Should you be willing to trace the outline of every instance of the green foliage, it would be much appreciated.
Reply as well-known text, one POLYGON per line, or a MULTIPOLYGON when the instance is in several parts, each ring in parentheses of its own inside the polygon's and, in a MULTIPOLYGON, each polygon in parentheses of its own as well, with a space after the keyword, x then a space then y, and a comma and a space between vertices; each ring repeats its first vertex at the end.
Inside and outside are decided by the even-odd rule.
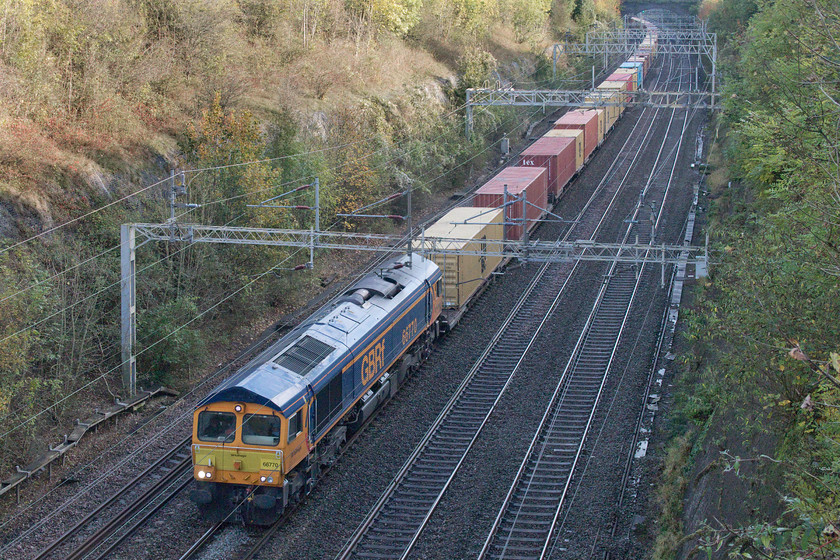
POLYGON ((509 7, 512 11, 512 19, 517 41, 524 42, 531 38, 538 37, 544 31, 547 20, 547 16, 550 12, 551 4, 551 0, 511 0, 509 7))
POLYGON ((764 450, 759 456, 729 458, 727 468, 739 474, 745 462, 770 462, 783 468, 785 487, 778 489, 787 512, 779 517, 758 511, 749 519, 723 520, 725 524, 705 527, 703 545, 709 553, 727 549, 730 558, 760 558, 834 557, 840 551, 838 473, 840 462, 840 387, 837 383, 840 301, 840 201, 837 197, 840 173, 840 109, 840 6, 834 0, 781 0, 755 3, 750 0, 723 0, 703 5, 724 41, 727 79, 723 97, 725 112, 720 122, 727 168, 733 184, 718 176, 713 187, 710 221, 719 260, 709 285, 701 294, 687 330, 701 381, 709 384, 709 392, 692 387, 692 395, 678 405, 682 416, 699 423, 717 406, 736 410, 746 436, 773 427, 777 448, 764 450))
POLYGON ((497 62, 495 58, 492 54, 479 48, 469 48, 458 61, 459 69, 461 76, 461 86, 465 89, 487 87, 496 81, 494 74, 497 67, 497 62))
POLYGON ((489 0, 451 0, 454 20, 457 26, 469 35, 476 37, 482 36, 487 31, 490 21, 495 15, 495 11, 496 5, 489 0))
POLYGON ((172 382, 170 375, 177 367, 188 368, 202 364, 201 358, 206 349, 206 343, 197 329, 190 322, 200 314, 195 297, 181 296, 165 302, 151 310, 140 315, 138 322, 138 329, 147 340, 153 341, 154 345, 140 355, 137 367, 146 374, 155 383, 172 382))
MULTIPOLYGON (((211 178, 200 190, 199 203, 203 205, 204 218, 212 222, 225 223, 249 211, 246 204, 257 204, 261 201, 281 193, 277 186, 279 171, 267 163, 250 164, 245 167, 239 164, 263 159, 265 144, 260 124, 249 111, 239 111, 224 108, 221 104, 221 95, 217 93, 211 106, 203 111, 199 121, 188 126, 183 150, 193 166, 201 168, 214 168, 207 170, 211 178), (224 204, 217 203, 218 199, 226 199, 224 204), (214 205, 209 209, 207 203, 212 201, 214 205)), ((275 219, 282 219, 285 214, 277 214, 275 219)))
POLYGON ((699 11, 700 17, 708 17, 708 24, 718 32, 722 38, 728 39, 745 31, 750 18, 756 13, 758 6, 756 0, 729 0, 725 1, 715 0, 704 0, 701 4, 699 11))
MULTIPOLYGON (((211 224, 307 228, 315 224, 312 211, 248 208, 320 177, 323 227, 358 224, 335 215, 413 187, 415 209, 441 191, 459 188, 495 154, 490 143, 523 119, 521 110, 495 108, 477 113, 472 142, 463 136, 463 88, 495 81, 496 60, 489 52, 528 56, 509 43, 512 34, 541 51, 549 1, 501 0, 181 0, 8 0, 4 6, 0 53, 6 77, 0 96, 3 118, 0 139, 3 201, 33 209, 33 215, 57 223, 122 196, 127 188, 148 183, 148 170, 178 152, 179 167, 204 170, 188 175, 187 195, 177 201, 201 204, 199 209, 178 208, 179 219, 211 224), (377 51, 346 61, 348 38, 413 56, 424 47, 435 53, 423 63, 453 65, 460 55, 461 89, 439 100, 424 87, 405 91, 368 68, 377 51), (296 82, 311 83, 315 72, 320 73, 310 94, 296 82), (326 93, 341 92, 341 110, 326 93), (405 45, 392 36, 408 36, 405 45)), ((9 424, 45 409, 49 412, 0 446, 0 467, 26 452, 33 433, 45 436, 68 418, 85 414, 90 400, 119 394, 119 252, 113 250, 89 262, 84 261, 117 245, 120 223, 164 220, 165 186, 92 215, 21 250, 0 255, 0 338, 15 335, 0 344, 0 415, 9 414, 9 424), (85 398, 53 404, 62 396, 82 387, 85 398), (17 290, 40 280, 44 283, 16 295, 17 290)), ((147 243, 138 252, 139 384, 166 382, 178 388, 188 385, 232 337, 267 314, 292 308, 318 280, 314 274, 285 271, 309 256, 272 248, 147 243)), ((283 199, 303 206, 315 202, 312 189, 283 199)), ((404 214, 405 198, 377 207, 385 213, 404 214)), ((363 227, 390 232, 396 225, 378 220, 363 227)), ((36 232, 28 218, 18 224, 23 235, 36 232)), ((542 77, 550 70, 544 57, 539 64, 542 77)))
POLYGON ((346 0, 346 5, 350 12, 361 18, 370 20, 373 24, 382 29, 402 36, 408 33, 419 21, 422 0, 346 0))
POLYGON ((278 21, 282 14, 281 4, 275 0, 239 0, 238 4, 242 14, 241 18, 249 35, 253 37, 258 37, 266 39, 272 39, 275 35, 278 21))
POLYGON ((594 0, 575 0, 574 8, 572 12, 572 17, 582 29, 587 29, 593 25, 596 17, 596 6, 594 0))
MULTIPOLYGON (((33 359, 39 357, 44 358, 44 334, 41 329, 23 330, 43 316, 49 314, 53 306, 51 285, 46 282, 21 292, 28 284, 43 281, 46 275, 28 253, 20 250, 12 250, 0 254, 0 333, 0 338, 7 339, 0 343, 0 383, 7 385, 16 381, 27 373, 29 365, 33 359)), ((10 391, 0 385, 0 414, 2 414, 10 399, 10 391)))

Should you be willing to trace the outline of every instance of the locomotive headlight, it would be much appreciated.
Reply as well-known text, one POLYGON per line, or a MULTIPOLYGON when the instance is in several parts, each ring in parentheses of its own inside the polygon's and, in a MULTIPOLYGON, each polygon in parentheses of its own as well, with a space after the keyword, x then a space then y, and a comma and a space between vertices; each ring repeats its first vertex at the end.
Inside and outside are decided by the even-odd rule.
POLYGON ((214 470, 212 466, 197 465, 194 472, 194 476, 199 480, 209 480, 213 478, 214 474, 214 470))
POLYGON ((267 480, 268 483, 272 483, 274 482, 273 477, 268 477, 267 480))
POLYGON ((267 481, 267 477, 265 476, 261 476, 260 478, 260 482, 265 482, 267 481))
POLYGON ((242 412, 243 408, 242 405, 241 405, 238 404, 234 406, 234 410, 238 413, 242 412))

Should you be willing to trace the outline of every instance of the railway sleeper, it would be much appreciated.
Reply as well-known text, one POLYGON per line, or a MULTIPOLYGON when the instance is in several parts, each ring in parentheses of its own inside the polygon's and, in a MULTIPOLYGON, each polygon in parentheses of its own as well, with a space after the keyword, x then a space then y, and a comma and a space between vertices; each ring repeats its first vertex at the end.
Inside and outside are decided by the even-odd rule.
POLYGON ((523 524, 521 519, 510 519, 504 518, 500 525, 500 531, 509 534, 515 540, 521 542, 531 542, 527 536, 521 536, 530 534, 536 536, 546 535, 550 524, 550 520, 544 520, 540 521, 530 520, 528 525, 523 524), (518 534, 514 538, 513 534, 518 534))

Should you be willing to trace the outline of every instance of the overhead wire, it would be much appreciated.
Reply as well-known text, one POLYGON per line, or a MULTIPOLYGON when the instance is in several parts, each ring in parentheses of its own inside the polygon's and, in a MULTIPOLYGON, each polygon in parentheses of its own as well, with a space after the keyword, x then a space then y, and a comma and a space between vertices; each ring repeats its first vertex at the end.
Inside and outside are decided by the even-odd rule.
MULTIPOLYGON (((30 417, 16 427, 1 435, 0 437, 4 437, 13 431, 27 424, 49 410, 62 403, 80 391, 89 387, 94 383, 98 381, 122 366, 121 364, 95 378, 90 382, 41 411, 30 417)), ((106 290, 120 283, 115 282, 93 294, 86 297, 70 305, 40 321, 3 338, 0 343, 4 341, 43 323, 66 310, 97 296, 106 290)), ((480 151, 458 165, 440 174, 434 178, 411 188, 413 190, 429 184, 448 174, 472 161, 487 151, 495 145, 495 142, 490 144, 480 151)), ((158 344, 202 316, 211 309, 219 305, 237 293, 237 291, 222 300, 209 309, 201 313, 183 325, 162 338, 135 355, 139 355, 154 346, 158 344)), ((137 272, 141 272, 184 250, 195 243, 191 243, 171 254, 147 266, 137 272)), ((265 275, 264 273, 255 277, 247 286, 265 275)), ((489 107, 483 107, 481 111, 476 116, 484 112, 489 111, 489 107)), ((513 128, 511 131, 524 125, 524 121, 513 128)), ((529 118, 541 110, 536 109, 529 117, 529 118)), ((457 111, 451 111, 448 115, 452 114, 457 111)), ((380 165, 386 165, 390 162, 386 162, 380 165)), ((333 227, 339 222, 335 222, 331 227, 333 227)), ((275 265, 271 270, 275 270, 277 265, 275 265)), ((292 255, 295 255, 301 251, 299 250, 292 255)), ((233 220, 240 218, 241 214, 233 220)), ((108 358, 99 363, 104 363, 108 358)), ((389 161, 395 161, 396 157, 389 161)), ((298 182, 302 179, 300 179, 294 182, 298 182)))
POLYGON ((136 191, 88 212, 82 215, 52 227, 28 238, 22 240, 0 249, 0 254, 5 253, 32 240, 37 239, 46 235, 97 213, 101 211, 149 190, 154 187, 159 185, 171 179, 168 177, 151 184, 136 191))
MULTIPOLYGON (((307 181, 316 179, 320 174, 311 174, 306 176, 300 177, 275 185, 265 187, 231 196, 200 203, 203 208, 242 199, 253 195, 283 187, 287 187, 302 181, 307 181)), ((353 159, 333 167, 329 168, 323 171, 337 171, 351 165, 366 161, 375 155, 390 150, 391 146, 383 146, 353 159)), ((403 153, 395 156, 389 160, 376 165, 375 167, 382 167, 396 161, 407 154, 403 153)), ((441 118, 448 118, 468 105, 465 103, 442 115, 441 118)), ((197 210, 199 208, 190 208, 176 216, 177 220, 197 210)), ((377 134, 352 143, 357 144, 379 136, 377 134)), ((414 148, 408 151, 409 154, 422 148, 419 144, 414 148)), ((203 168, 202 171, 220 169, 224 167, 203 168)), ((485 112, 489 109, 484 107, 479 114, 485 112)))
POLYGON ((35 287, 53 280, 94 260, 120 248, 120 245, 116 245, 99 253, 65 269, 49 277, 31 284, 30 285, 0 299, 0 303, 17 296, 35 287))
MULTIPOLYGON (((159 344, 220 305, 276 268, 276 264, 269 270, 254 277, 246 284, 199 314, 141 351, 136 353, 135 358, 159 344)), ((36 419, 51 409, 61 404, 71 397, 77 394, 123 366, 123 362, 103 373, 51 405, 28 418, 11 429, 0 435, 0 438, 4 437, 36 419)), ((60 311, 35 324, 21 330, 0 340, 0 343, 20 333, 35 327, 61 312, 60 311)), ((67 307, 72 307, 97 295, 120 282, 116 282, 93 294, 67 307)), ((165 257, 139 270, 141 272, 169 257, 165 257)), ((193 245, 193 242, 171 254, 176 254, 193 245)), ((453 168, 449 172, 453 171, 465 163, 465 162, 453 168)), ((329 229, 341 222, 339 220, 331 225, 329 229)), ((467 160, 468 162, 477 157, 480 153, 467 160)), ((495 143, 484 149, 481 153, 492 147, 495 143)), ((290 257, 298 254, 301 250, 294 252, 290 257)), ((438 178, 447 174, 445 173, 438 176, 438 178)), ((520 127, 521 123, 516 128, 520 127)))
MULTIPOLYGON (((143 350, 143 352, 147 351, 173 334, 177 332, 181 329, 185 327, 199 318, 211 310, 219 305, 224 301, 228 299, 237 293, 238 293, 252 284, 262 277, 275 267, 271 267, 273 268, 265 272, 260 275, 243 286, 238 290, 232 293, 225 297, 222 301, 218 302, 195 317, 180 327, 176 329, 167 335, 163 339, 159 340, 154 343, 149 347, 143 350)), ((495 144, 491 144, 483 150, 465 161, 460 163, 459 165, 439 175, 435 178, 427 182, 426 184, 435 180, 449 173, 479 156, 484 152, 491 148, 495 144)), ((8 435, 11 431, 4 433, 3 436, 8 435)), ((410 187, 413 189, 418 187, 410 187)), ((520 123, 517 127, 522 125, 520 123)), ((292 257, 290 255, 287 259, 292 257)), ((185 247, 180 250, 182 250, 187 247, 185 247)), ((47 231, 43 233, 48 233, 47 231)), ((535 113, 539 111, 537 110, 535 113)), ((191 246, 191 244, 187 246, 191 246)), ((78 218, 81 219, 82 217, 78 218)), ((172 254, 178 254, 177 253, 172 254)))
MULTIPOLYGON (((127 457, 117 465, 113 467, 108 471, 106 473, 102 473, 100 477, 96 480, 91 483, 86 490, 91 488, 100 481, 107 475, 115 471, 119 467, 126 463, 133 455, 138 453, 144 449, 147 446, 151 444, 152 440, 149 440, 139 449, 134 452, 127 457)), ((236 361, 242 357, 244 353, 238 356, 232 360, 224 367, 220 369, 214 374, 203 380, 194 388, 188 393, 188 395, 198 390, 199 388, 213 379, 224 371, 225 371, 236 361)), ((168 426, 162 431, 158 434, 163 434, 173 427, 179 421, 183 419, 187 415, 192 413, 192 410, 179 416, 168 426)), ((300 248, 299 250, 292 254, 287 257, 282 261, 272 266, 269 270, 270 271, 277 267, 277 266, 290 259, 296 254, 300 252, 300 248)), ((99 380, 102 376, 100 378, 94 379, 90 383, 79 389, 82 390, 87 387, 99 380)), ((93 464, 101 458, 102 458, 102 454, 100 456, 91 461, 85 468, 93 464)), ((4 437, 10 433, 20 427, 19 425, 0 437, 4 437)), ((244 287, 246 287, 254 282, 260 278, 255 278, 244 287)), ((12 520, 8 520, 2 525, 0 527, 7 525, 12 520)), ((328 228, 329 230, 339 222, 337 221, 328 228)), ((66 502, 59 510, 64 508, 67 504, 66 502)), ((6 549, 14 543, 14 541, 8 545, 7 545, 6 549)), ((46 522, 46 519, 42 519, 40 523, 46 522)), ((36 529, 38 524, 30 530, 30 531, 36 529)), ((264 276, 267 273, 262 273, 260 277, 264 276)), ((53 406, 59 405, 61 401, 60 401, 53 406)), ((103 376, 111 372, 110 371, 103 374, 103 376)), ((35 419, 32 416, 29 420, 35 419)), ((28 510, 31 505, 26 508, 28 510)), ((17 538, 22 538, 22 535, 17 538)), ((173 331, 170 335, 175 333, 173 331)), ((115 368, 111 371, 113 371, 117 368, 115 368)), ((18 514, 19 516, 22 512, 18 514)))
MULTIPOLYGON (((205 171, 219 170, 295 158, 344 148, 376 138, 379 134, 373 134, 364 138, 333 146, 270 158, 237 163, 184 170, 184 173, 194 173, 199 174, 205 171)), ((170 177, 166 177, 158 181, 125 196, 77 217, 4 248, 0 249, 0 255, 21 245, 79 221, 164 183, 172 179, 170 177)), ((63 273, 59 273, 50 278, 39 282, 3 298, 0 302, 18 295, 35 286, 60 276, 63 273)), ((252 194, 292 184, 301 180, 301 178, 258 191, 253 191, 252 194)), ((456 113, 468 105, 465 103, 442 115, 442 118, 446 118, 456 113)), ((117 247, 113 247, 108 251, 101 253, 95 257, 65 270, 64 272, 74 269, 91 260, 102 256, 117 247)), ((244 197, 238 196, 218 201, 212 201, 206 205, 212 205, 244 197)), ((329 169, 330 171, 341 168, 358 160, 354 160, 329 169)), ((363 157, 363 160, 380 151, 388 149, 388 147, 384 147, 363 157)), ((194 209, 190 209, 179 216, 187 214, 194 209)), ((316 176, 312 175, 304 179, 310 179, 316 176)))
MULTIPOLYGON (((91 216, 110 207, 132 198, 166 182, 171 180, 172 176, 167 176, 153 183, 121 197, 102 206, 96 208, 76 217, 0 249, 0 255, 15 248, 91 216)), ((184 170, 183 173, 199 173, 212 170, 218 170, 283 160, 336 150, 369 140, 378 136, 379 133, 360 139, 334 146, 329 146, 313 150, 269 158, 244 162, 184 170)), ((447 113, 444 117, 453 114, 466 106, 465 104, 447 113)))
MULTIPOLYGON (((263 277, 276 268, 276 266, 289 259, 301 251, 300 249, 287 257, 280 263, 276 264, 246 284, 224 298, 189 321, 169 333, 161 339, 152 344, 136 354, 137 355, 144 353, 182 329, 201 317, 225 301, 248 287, 263 277)), ((52 406, 56 406, 65 400, 103 378, 117 369, 122 366, 122 362, 121 364, 104 373, 84 386, 78 389, 60 401, 52 406)), ((463 162, 444 173, 437 176, 434 180, 447 174, 450 173, 456 169, 474 159, 491 148, 496 143, 491 143, 491 144, 464 162, 463 162)), ((210 380, 229 368, 234 362, 236 360, 229 362, 229 364, 212 376, 202 381, 192 392, 196 390, 210 380)), ((4 437, 6 436, 20 427, 32 421, 45 411, 42 412, 29 418, 28 420, 22 423, 3 434, 0 437, 4 437)), ((114 470, 126 462, 130 456, 111 470, 114 470)), ((341 221, 338 220, 330 226, 329 230, 341 221)), ((519 123, 513 130, 523 125, 523 123, 519 123)), ((538 108, 532 115, 540 111, 538 108)), ((88 488, 92 487, 96 483, 92 483, 88 488)), ((179 421, 184 415, 178 418, 179 421)), ((192 413, 190 412, 184 414, 186 415, 192 413)), ((147 442, 147 446, 152 442, 147 442)), ((234 220, 239 218, 241 215, 234 219, 234 220)), ((103 474, 101 478, 102 478, 106 475, 103 474)), ((185 247, 180 250, 183 250, 185 247)))
MULTIPOLYGON (((36 327, 43 324, 53 318, 72 308, 101 294, 107 290, 119 284, 119 280, 99 290, 95 293, 91 294, 64 307, 42 319, 0 339, 0 343, 15 337, 36 327)), ((301 178, 281 184, 239 195, 203 204, 202 206, 208 206, 227 202, 268 190, 297 183, 303 180, 315 178, 317 176, 313 175, 301 179, 301 178)), ((170 179, 168 177, 121 199, 113 202, 87 214, 64 224, 66 225, 102 210, 119 202, 144 191, 161 184, 170 179)), ((374 134, 368 137, 352 142, 343 144, 337 147, 344 147, 362 142, 378 136, 374 134)), ((220 166, 201 168, 189 170, 198 172, 216 169, 224 169, 232 166, 220 166)), ((285 156, 281 157, 273 158, 248 162, 243 162, 242 165, 246 165, 281 159, 285 159, 285 156)), ((46 281, 44 280, 4 298, 3 301, 46 281)), ((467 105, 464 104, 443 115, 444 118, 452 115, 467 105)), ((354 160, 329 169, 330 171, 340 169, 357 161, 354 160)), ((296 154, 290 154, 289 157, 307 155, 311 153, 317 153, 325 150, 314 150, 314 151, 296 154)), ((119 247, 116 246, 96 256, 86 260, 85 263, 99 257, 119 247)), ((363 159, 365 159, 387 148, 386 146, 366 155, 363 159)), ((8 248, 9 249, 35 238, 39 236, 32 237, 8 248)), ((194 207, 176 217, 179 218, 193 211, 194 207)), ((156 262, 146 267, 139 272, 157 264, 165 259, 161 259, 156 262)), ((379 165, 383 166, 396 160, 396 157, 391 160, 379 165)), ((51 279, 61 275, 60 273, 51 277, 51 279)), ((71 269, 85 264, 81 263, 71 269)), ((414 150, 420 149, 419 144, 414 150)), ((46 231, 39 235, 50 233, 46 231)), ((52 230, 59 228, 64 226, 58 226, 52 230)))
MULTIPOLYGON (((196 242, 191 242, 168 254, 163 257, 139 270, 135 274, 143 271, 177 255, 196 244, 196 242)), ((119 358, 119 354, 115 356, 107 356, 97 362, 90 367, 95 370, 115 358, 119 358)), ((52 316, 62 313, 68 309, 73 307, 89 298, 84 298, 83 300, 79 300, 57 312, 52 316)), ((103 354, 121 345, 120 342, 115 342, 99 352, 103 354)), ((39 414, 47 412, 60 404, 63 400, 53 403, 40 411, 39 414)), ((0 422, 13 415, 16 411, 11 411, 0 418, 0 422)), ((244 212, 230 220, 225 225, 229 225, 243 216, 244 212)), ((106 287, 89 297, 92 297, 113 286, 120 282, 116 282, 106 287)), ((141 343, 147 341, 148 337, 137 341, 141 343)), ((33 328, 41 323, 40 322, 28 327, 33 328)), ((83 389, 89 387, 90 383, 81 388, 83 389)), ((46 318, 43 322, 51 318, 51 316, 46 318)), ((7 338, 20 333, 18 332, 7 338)), ((93 380, 95 383, 99 378, 93 380)), ((1 342, 7 339, 2 339, 1 342)))
MULTIPOLYGON (((274 265, 264 272, 224 298, 212 306, 203 311, 183 325, 177 328, 162 338, 136 354, 139 355, 149 350, 161 342, 187 326, 225 301, 229 299, 272 271, 279 265, 274 265)), ((494 146, 495 142, 490 144, 482 150, 456 166, 439 175, 423 184, 428 184, 450 173, 473 160, 494 146)), ((240 355, 214 374, 199 383, 190 393, 195 391, 206 383, 213 379, 231 366, 234 362, 243 356, 240 355)), ((103 374, 78 390, 53 405, 56 406, 68 398, 99 380, 123 365, 121 364, 103 374)), ((39 416, 43 412, 34 416, 3 434, 0 437, 4 437, 39 416)), ((132 456, 130 455, 119 464, 112 468, 109 472, 113 472, 117 468, 126 462, 132 456)), ((191 411, 178 417, 166 430, 170 429, 175 423, 183 418, 187 414, 191 414, 191 411)), ((287 257, 280 264, 291 258, 301 250, 298 251, 287 257)), ((521 122, 516 126, 511 131, 522 126, 525 122, 521 122)), ((327 229, 331 229, 340 221, 337 221, 327 229)), ((99 457, 90 462, 88 466, 92 464, 99 459, 99 457)), ((149 440, 143 447, 151 444, 151 440, 149 440)), ((97 481, 88 486, 88 489, 92 487, 97 481)), ((541 109, 537 109, 531 116, 537 113, 541 109)), ((11 521, 6 521, 1 527, 9 523, 11 521)), ((139 453, 142 448, 132 453, 139 453)), ((190 244, 181 249, 182 250, 192 245, 190 244)), ((104 473, 101 478, 102 478, 108 473, 104 473)), ((419 188, 419 186, 410 188, 419 188)), ((238 219, 241 215, 234 219, 238 219)), ((172 254, 177 254, 177 252, 172 254)))
MULTIPOLYGON (((38 321, 20 329, 0 339, 0 343, 4 342, 41 325, 53 318, 79 305, 100 295, 106 291, 121 284, 121 279, 105 286, 97 291, 71 303, 63 307, 44 318, 38 321)), ((145 271, 182 251, 187 247, 193 245, 191 244, 181 248, 176 251, 157 260, 136 271, 135 274, 145 271)))

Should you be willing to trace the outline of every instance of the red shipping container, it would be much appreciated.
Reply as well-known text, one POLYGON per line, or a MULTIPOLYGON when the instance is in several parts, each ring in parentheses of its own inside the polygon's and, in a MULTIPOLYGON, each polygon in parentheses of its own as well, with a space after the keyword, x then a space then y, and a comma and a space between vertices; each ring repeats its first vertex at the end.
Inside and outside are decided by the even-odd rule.
POLYGON ((636 91, 636 86, 637 74, 626 73, 617 71, 609 76, 605 81, 628 81, 628 86, 627 91, 636 91))
POLYGON ((568 112, 555 122, 554 128, 561 129, 584 130, 584 146, 585 160, 589 157, 598 144, 598 112, 595 110, 573 110, 568 112))
POLYGON ((529 146, 522 152, 516 165, 526 167, 544 167, 548 170, 547 181, 548 200, 553 201, 559 195, 574 173, 576 169, 574 138, 552 138, 542 137, 529 146))
POLYGON ((502 207, 504 203, 504 193, 506 187, 508 194, 508 203, 518 197, 525 191, 526 201, 531 204, 525 205, 520 201, 507 205, 505 212, 505 222, 513 225, 505 225, 505 238, 516 240, 521 239, 523 233, 521 223, 524 205, 528 228, 533 230, 547 205, 547 170, 542 167, 509 167, 504 169, 477 190, 472 205, 480 207, 502 207))

